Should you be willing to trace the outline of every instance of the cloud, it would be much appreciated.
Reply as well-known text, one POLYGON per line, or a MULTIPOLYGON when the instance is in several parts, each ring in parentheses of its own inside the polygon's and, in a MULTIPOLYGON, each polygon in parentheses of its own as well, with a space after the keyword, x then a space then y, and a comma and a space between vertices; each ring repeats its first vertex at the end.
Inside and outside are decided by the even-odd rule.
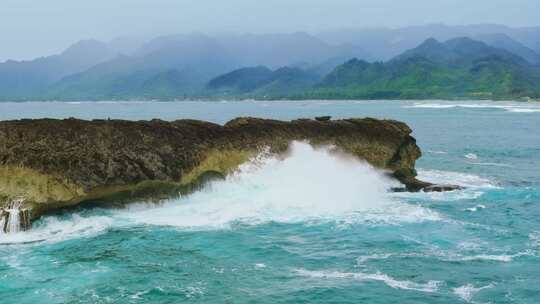
POLYGON ((21 59, 59 52, 75 40, 93 38, 105 40, 124 35, 148 36, 173 33, 198 32, 214 33, 219 32, 253 32, 257 33, 307 31, 313 32, 341 28, 379 26, 395 27, 431 23, 463 24, 486 23, 500 23, 515 26, 534 25, 537 21, 537 0, 517 0, 513 1, 497 0, 468 1, 462 0, 409 0, 405 1, 385 0, 238 0, 114 0, 97 0, 89 1, 55 0, 42 1, 28 0, 3 0, 0 9, 0 34, 2 38, 2 48, 0 52, 0 60, 11 58, 21 59))

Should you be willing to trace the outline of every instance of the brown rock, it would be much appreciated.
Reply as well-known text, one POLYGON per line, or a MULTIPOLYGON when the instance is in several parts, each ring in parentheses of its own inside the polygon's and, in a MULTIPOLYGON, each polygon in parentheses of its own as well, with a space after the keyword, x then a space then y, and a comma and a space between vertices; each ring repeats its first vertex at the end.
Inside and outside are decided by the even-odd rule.
POLYGON ((318 117, 315 117, 316 122, 317 121, 324 122, 329 121, 331 120, 331 116, 322 116, 318 117))

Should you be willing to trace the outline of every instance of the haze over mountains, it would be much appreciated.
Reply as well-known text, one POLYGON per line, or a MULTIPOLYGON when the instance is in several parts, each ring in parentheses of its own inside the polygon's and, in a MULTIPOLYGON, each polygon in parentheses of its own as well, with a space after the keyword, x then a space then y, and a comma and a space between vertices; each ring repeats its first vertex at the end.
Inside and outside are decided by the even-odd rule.
POLYGON ((540 88, 538 69, 540 62, 540 28, 512 28, 496 25, 455 26, 429 25, 397 29, 343 30, 312 35, 302 32, 287 34, 209 36, 202 34, 162 36, 141 44, 129 39, 117 39, 108 43, 91 40, 76 43, 61 54, 23 62, 8 61, 0 64, 0 100, 92 100, 115 99, 168 99, 229 97, 246 98, 385 98, 476 97, 480 98, 517 97, 536 97, 540 88))
POLYGON ((326 42, 335 44, 348 43, 359 45, 369 45, 365 49, 375 56, 375 59, 385 61, 390 59, 409 49, 414 48, 428 38, 434 38, 441 41, 445 41, 453 38, 462 37, 467 37, 482 41, 497 47, 520 49, 540 53, 540 27, 517 28, 513 28, 502 25, 493 25, 489 24, 475 25, 451 26, 440 24, 431 24, 433 25, 416 26, 394 29, 378 28, 368 29, 331 31, 318 34, 317 37, 326 42), (494 36, 503 39, 493 39, 494 36))

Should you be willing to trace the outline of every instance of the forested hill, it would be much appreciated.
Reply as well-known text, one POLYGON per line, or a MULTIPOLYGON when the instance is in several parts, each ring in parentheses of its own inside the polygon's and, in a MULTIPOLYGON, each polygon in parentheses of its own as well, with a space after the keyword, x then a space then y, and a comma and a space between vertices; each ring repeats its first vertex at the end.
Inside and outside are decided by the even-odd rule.
POLYGON ((146 43, 132 54, 124 54, 110 44, 88 41, 76 44, 61 54, 26 62, 0 62, 0 100, 110 100, 245 99, 444 99, 540 99, 540 56, 536 52, 503 35, 482 35, 482 41, 464 37, 441 41, 431 38, 387 61, 372 61, 362 50, 369 47, 348 45, 332 46, 306 34, 297 33, 292 35, 247 36, 228 40, 221 40, 199 35, 162 37, 146 43), (88 49, 93 56, 83 55, 88 49))
POLYGON ((398 98, 402 99, 421 98, 478 98, 487 99, 540 97, 540 69, 530 64, 523 58, 507 51, 489 46, 485 43, 466 38, 457 38, 445 42, 429 39, 417 47, 402 54, 385 63, 369 63, 363 60, 353 59, 339 66, 305 95, 320 98, 398 98))
MULTIPOLYGON (((315 73, 310 74, 311 78, 305 76, 311 72, 307 69, 304 74, 297 73, 298 77, 288 81, 298 84, 281 89, 295 88, 288 91, 271 91, 265 90, 263 96, 268 98, 285 96, 289 98, 306 99, 310 98, 317 99, 414 99, 437 98, 451 99, 462 98, 485 99, 520 98, 540 98, 540 69, 521 57, 506 50, 489 46, 485 43, 467 38, 457 38, 442 42, 430 38, 415 48, 407 51, 386 62, 376 62, 372 63, 359 59, 352 59, 337 67, 331 72, 317 81, 315 73), (311 79, 311 83, 303 79, 311 79)), ((258 84, 257 79, 270 79, 271 71, 263 68, 244 69, 221 76, 210 82, 209 88, 216 94, 225 92, 229 95, 250 96, 254 98, 261 98, 260 90, 266 85, 264 81, 258 84), (258 72, 256 76, 242 71, 258 72)))

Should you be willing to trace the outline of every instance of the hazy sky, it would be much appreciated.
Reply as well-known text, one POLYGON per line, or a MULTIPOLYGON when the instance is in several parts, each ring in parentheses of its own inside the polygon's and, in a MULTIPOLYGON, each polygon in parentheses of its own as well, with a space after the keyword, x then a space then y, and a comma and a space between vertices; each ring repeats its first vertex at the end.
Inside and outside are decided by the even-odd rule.
POLYGON ((462 24, 495 23, 513 26, 531 26, 540 24, 540 0, 87 0, 1 0, 0 5, 0 61, 7 59, 26 59, 58 52, 77 40, 92 38, 105 40, 124 35, 153 36, 163 34, 191 32, 197 31, 205 33, 228 32, 246 33, 307 31, 312 32, 342 28, 375 27, 398 27, 431 23, 462 24))

